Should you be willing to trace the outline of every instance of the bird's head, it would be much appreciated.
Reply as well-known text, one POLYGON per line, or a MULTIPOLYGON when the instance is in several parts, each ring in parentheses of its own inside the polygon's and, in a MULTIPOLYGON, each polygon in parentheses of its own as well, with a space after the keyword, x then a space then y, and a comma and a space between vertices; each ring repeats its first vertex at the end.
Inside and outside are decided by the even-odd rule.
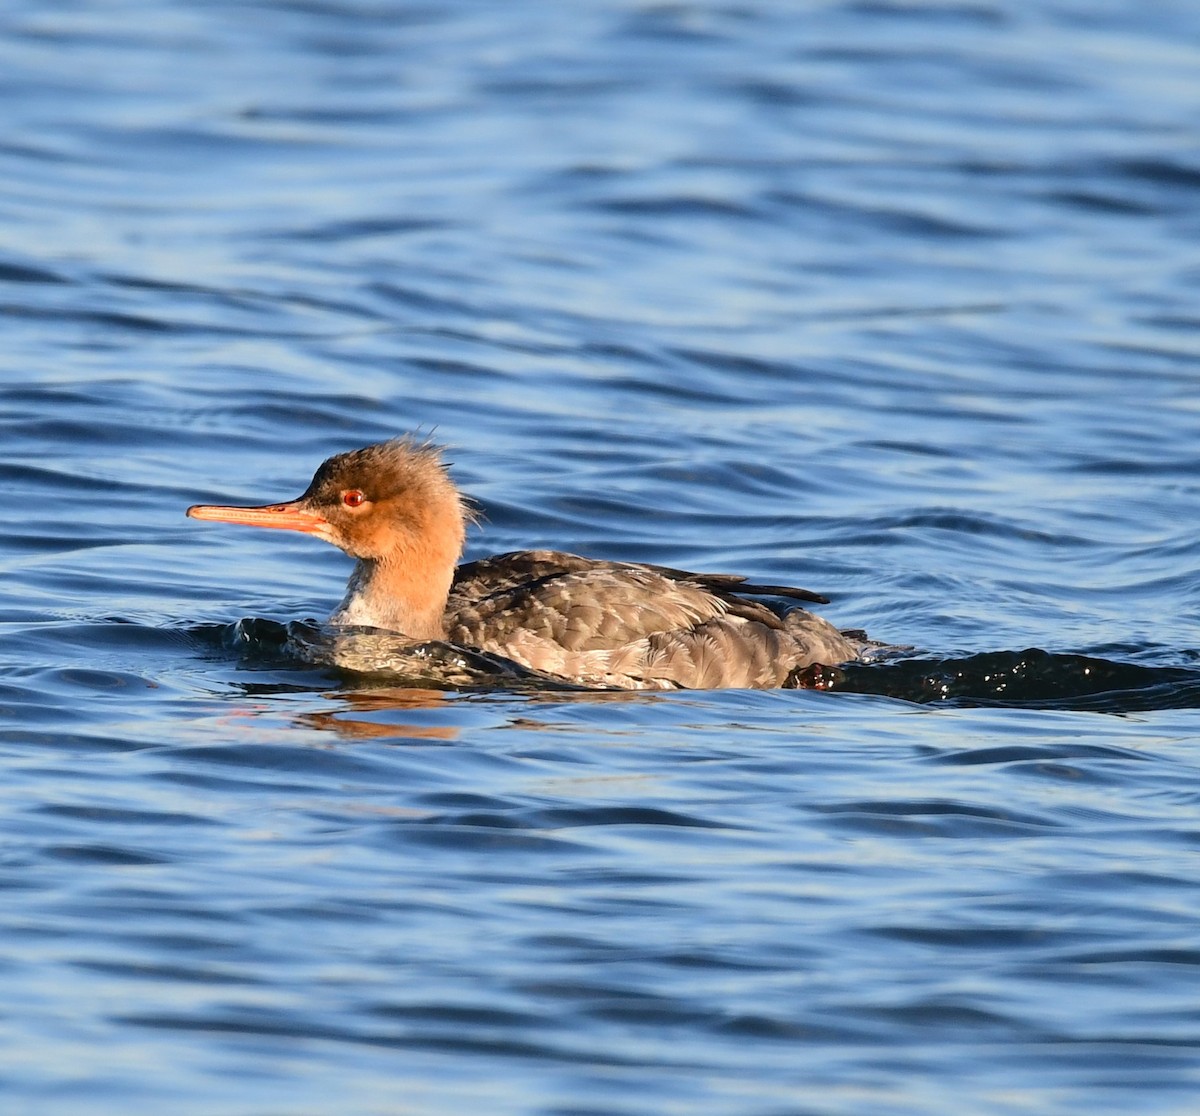
POLYGON ((296 531, 321 538, 356 558, 369 561, 386 561, 410 555, 428 560, 435 555, 456 563, 462 548, 466 522, 472 515, 445 468, 439 447, 405 438, 398 438, 330 457, 318 468, 304 494, 291 501, 254 506, 196 505, 186 509, 190 518, 296 531))

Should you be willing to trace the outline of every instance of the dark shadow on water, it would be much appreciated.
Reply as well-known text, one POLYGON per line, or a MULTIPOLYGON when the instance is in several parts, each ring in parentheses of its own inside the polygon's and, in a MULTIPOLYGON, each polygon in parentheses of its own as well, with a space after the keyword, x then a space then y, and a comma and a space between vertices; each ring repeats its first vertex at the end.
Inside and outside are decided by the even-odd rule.
POLYGON ((962 706, 988 706, 1097 711, 1117 713, 1200 707, 1200 670, 1186 667, 1149 666, 1076 654, 1056 653, 1035 649, 992 652, 949 658, 918 657, 879 663, 852 663, 827 671, 819 687, 826 690, 880 695, 923 704, 944 703, 962 706))

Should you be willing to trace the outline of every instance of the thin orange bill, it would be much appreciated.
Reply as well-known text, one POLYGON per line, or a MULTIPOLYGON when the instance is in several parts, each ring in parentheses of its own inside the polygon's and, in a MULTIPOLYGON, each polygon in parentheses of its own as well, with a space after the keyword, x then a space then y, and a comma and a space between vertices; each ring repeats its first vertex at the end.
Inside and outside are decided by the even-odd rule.
POLYGON ((283 503, 251 507, 212 505, 195 505, 188 508, 186 514, 190 518, 202 520, 233 523, 266 528, 293 530, 310 534, 320 534, 330 525, 324 517, 295 501, 283 503))

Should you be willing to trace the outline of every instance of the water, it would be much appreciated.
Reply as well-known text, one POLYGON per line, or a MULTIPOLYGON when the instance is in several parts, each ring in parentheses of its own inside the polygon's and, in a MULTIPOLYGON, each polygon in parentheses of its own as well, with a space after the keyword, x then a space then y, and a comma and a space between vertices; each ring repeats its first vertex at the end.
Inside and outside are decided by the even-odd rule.
POLYGON ((0 16, 1 559, 0 887, 0 1105, 6 1113, 750 1114, 1195 1112, 1200 1082, 1198 840, 1197 356, 1200 17, 1192 4, 791 3, 158 3, 9 5, 0 16), (829 691, 588 695, 488 685, 453 693, 337 674, 273 654, 270 626, 328 615, 348 562, 309 540, 187 522, 184 506, 295 496, 325 455, 418 427, 453 445, 454 474, 487 512, 470 555, 536 545, 746 574, 827 592, 834 621, 913 648, 904 658, 840 673, 829 691))

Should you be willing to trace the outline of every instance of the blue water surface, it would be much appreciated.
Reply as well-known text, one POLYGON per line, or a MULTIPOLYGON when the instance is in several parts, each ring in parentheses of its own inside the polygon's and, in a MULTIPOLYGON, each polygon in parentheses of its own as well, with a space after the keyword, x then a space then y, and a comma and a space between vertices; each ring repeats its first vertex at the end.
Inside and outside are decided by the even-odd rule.
POLYGON ((0 981, 0 1110, 16 1114, 535 1114, 539 1116, 1175 1113, 1200 1109, 1200 600, 1196 514, 1200 472, 1200 9, 1193 4, 590 0, 585 3, 231 0, 35 4, 19 0, 0 11, 0 562, 0 981), (543 546, 799 584, 830 595, 829 618, 909 651, 837 674, 828 691, 605 694, 490 685, 448 690, 290 661, 261 633, 329 614, 350 563, 313 540, 186 521, 187 504, 290 498, 326 455, 413 429, 449 444, 454 475, 485 511, 468 555, 543 546))

